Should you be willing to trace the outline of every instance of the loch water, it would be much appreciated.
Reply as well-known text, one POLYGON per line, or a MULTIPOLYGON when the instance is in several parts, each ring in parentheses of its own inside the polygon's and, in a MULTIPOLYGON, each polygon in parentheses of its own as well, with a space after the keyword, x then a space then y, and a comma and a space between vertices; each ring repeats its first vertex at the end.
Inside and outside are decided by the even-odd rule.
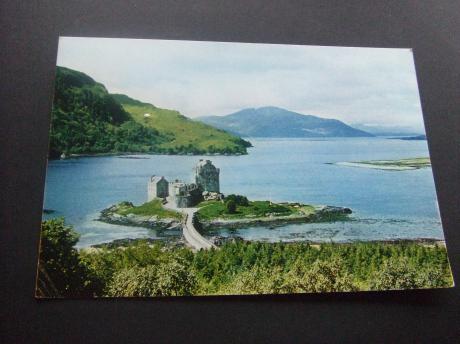
POLYGON ((178 179, 193 181, 193 168, 199 159, 210 159, 220 170, 221 191, 225 194, 242 194, 253 200, 264 200, 298 202, 310 204, 344 206, 353 209, 352 221, 343 222, 308 224, 294 224, 276 228, 261 227, 232 230, 220 230, 212 235, 232 236, 237 235, 246 239, 272 242, 285 241, 344 242, 361 240, 384 240, 424 238, 443 239, 443 235, 432 172, 431 168, 403 171, 390 171, 334 165, 335 162, 422 157, 428 156, 427 141, 412 141, 375 137, 371 138, 297 139, 249 139, 253 145, 246 156, 183 156, 147 155, 88 157, 50 161, 47 170, 44 208, 55 211, 50 214, 44 214, 44 218, 63 217, 81 236, 77 246, 83 247, 125 238, 162 238, 181 235, 177 232, 161 233, 149 229, 106 224, 95 220, 102 209, 121 201, 129 201, 139 205, 147 200, 147 180, 152 174, 165 176, 169 180, 178 179))

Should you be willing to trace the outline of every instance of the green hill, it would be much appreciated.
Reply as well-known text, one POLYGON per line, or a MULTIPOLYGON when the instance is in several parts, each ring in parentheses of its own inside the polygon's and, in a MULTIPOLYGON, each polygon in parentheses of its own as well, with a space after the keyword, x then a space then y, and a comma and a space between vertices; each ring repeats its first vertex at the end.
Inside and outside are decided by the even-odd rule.
POLYGON ((183 153, 193 153, 195 154, 206 153, 246 154, 246 147, 251 147, 250 143, 238 137, 204 123, 192 120, 182 115, 177 111, 159 108, 147 103, 143 103, 120 94, 112 94, 112 97, 117 100, 136 122, 165 134, 170 140, 163 142, 159 145, 159 149, 171 154, 182 152, 183 153))
POLYGON ((336 119, 323 118, 316 116, 303 114, 272 106, 266 106, 258 108, 247 108, 231 114, 223 116, 212 116, 197 118, 202 122, 227 131, 243 137, 272 137, 285 138, 330 137, 370 137, 375 135, 352 127, 336 119))
POLYGON ((190 120, 176 111, 157 108, 153 105, 135 100, 125 95, 110 95, 104 86, 83 73, 63 67, 57 67, 50 139, 50 147, 49 154, 52 159, 63 154, 84 154, 136 152, 144 153, 181 154, 205 154, 209 153, 224 154, 245 154, 250 143, 238 137, 204 124, 190 120), (144 117, 147 112, 151 117, 144 117))

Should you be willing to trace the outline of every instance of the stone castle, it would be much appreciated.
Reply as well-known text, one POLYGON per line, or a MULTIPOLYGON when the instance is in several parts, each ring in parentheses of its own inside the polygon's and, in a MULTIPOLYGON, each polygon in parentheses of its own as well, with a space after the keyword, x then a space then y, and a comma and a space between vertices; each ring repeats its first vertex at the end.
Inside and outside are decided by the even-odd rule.
POLYGON ((174 203, 179 208, 192 207, 204 200, 215 200, 222 199, 224 195, 220 194, 219 177, 220 170, 214 166, 210 160, 206 160, 200 159, 195 168, 195 183, 186 183, 177 179, 169 183, 163 176, 151 176, 148 185, 148 202, 156 198, 161 198, 174 203))

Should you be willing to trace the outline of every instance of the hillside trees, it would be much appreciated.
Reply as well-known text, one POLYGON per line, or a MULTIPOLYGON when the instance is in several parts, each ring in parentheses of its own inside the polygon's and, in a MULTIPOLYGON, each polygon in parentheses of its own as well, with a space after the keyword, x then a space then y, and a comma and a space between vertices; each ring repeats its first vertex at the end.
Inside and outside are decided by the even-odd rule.
POLYGON ((193 271, 189 269, 189 263, 183 258, 176 256, 172 256, 169 260, 160 264, 143 267, 135 266, 131 268, 125 268, 116 273, 110 282, 107 289, 107 296, 115 297, 120 296, 130 297, 137 296, 141 297, 156 296, 177 296, 192 295, 196 288, 197 282, 193 271))
POLYGON ((161 296, 235 294, 327 292, 343 291, 448 287, 453 283, 444 246, 436 245, 427 246, 417 243, 367 243, 311 245, 307 243, 271 243, 238 241, 226 243, 218 249, 194 252, 184 247, 174 247, 164 243, 151 243, 140 241, 121 247, 110 246, 78 251, 73 247, 78 237, 70 227, 65 225, 62 219, 44 221, 40 254, 40 271, 44 276, 41 281, 53 285, 43 290, 58 291, 59 296, 161 296))
POLYGON ((173 110, 157 108, 150 104, 141 102, 119 94, 109 94, 105 86, 97 82, 87 75, 83 73, 63 67, 56 67, 55 89, 51 121, 49 156, 54 159, 63 154, 81 154, 135 152, 178 154, 203 154, 207 153, 230 154, 247 154, 246 148, 252 146, 249 142, 223 131, 190 119, 173 110), (145 117, 146 112, 153 117, 145 117))
POLYGON ((50 289, 56 289, 59 295, 72 297, 81 296, 90 296, 99 288, 98 281, 91 275, 89 270, 81 260, 77 250, 73 247, 78 240, 78 235, 70 226, 66 226, 63 219, 52 219, 42 223, 39 259, 39 271, 47 275, 46 280, 52 285, 50 289))
POLYGON ((52 126, 50 134, 50 149, 49 154, 51 158, 57 157, 62 153, 73 154, 117 152, 153 152, 158 144, 167 139, 154 129, 146 127, 134 121, 131 117, 114 98, 108 94, 104 86, 97 83, 85 74, 62 67, 58 67, 56 75, 55 93, 52 114, 52 126))
POLYGON ((374 272, 370 281, 370 289, 375 290, 403 289, 426 288, 434 288, 445 287, 448 285, 446 280, 443 277, 443 271, 437 267, 431 265, 420 268, 411 264, 407 257, 396 258, 392 257, 386 260, 385 260, 380 269, 374 272))

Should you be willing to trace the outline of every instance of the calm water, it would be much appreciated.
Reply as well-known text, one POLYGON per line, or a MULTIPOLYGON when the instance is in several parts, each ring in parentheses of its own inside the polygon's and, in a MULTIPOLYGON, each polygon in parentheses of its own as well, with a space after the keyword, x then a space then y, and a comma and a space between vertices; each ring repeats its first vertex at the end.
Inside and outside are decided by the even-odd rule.
MULTIPOLYGON (((387 171, 332 165, 327 163, 379 159, 393 159, 428 156, 427 141, 409 141, 378 138, 336 139, 250 139, 254 146, 246 156, 216 156, 209 158, 221 170, 221 191, 225 194, 236 193, 246 195, 250 199, 270 199, 274 201, 294 201, 312 204, 324 204, 350 207, 353 211, 353 221, 328 224, 298 224, 273 229, 257 227, 234 231, 220 230, 219 235, 238 235, 248 239, 268 241, 291 241, 302 240, 325 241, 381 240, 400 238, 443 238, 431 168, 408 171, 387 171)), ((147 200, 147 181, 150 174, 163 175, 168 179, 177 178, 192 182, 193 168, 200 156, 166 156, 138 155, 139 159, 129 159, 117 157, 98 157, 51 161, 48 168, 46 183, 45 208, 55 210, 53 214, 44 217, 64 216, 81 235, 78 246, 82 247, 121 238, 160 237, 155 231, 141 228, 117 226, 94 221, 101 209, 125 199, 139 205, 147 200)), ((164 236, 175 235, 179 233, 164 233, 164 236)))

